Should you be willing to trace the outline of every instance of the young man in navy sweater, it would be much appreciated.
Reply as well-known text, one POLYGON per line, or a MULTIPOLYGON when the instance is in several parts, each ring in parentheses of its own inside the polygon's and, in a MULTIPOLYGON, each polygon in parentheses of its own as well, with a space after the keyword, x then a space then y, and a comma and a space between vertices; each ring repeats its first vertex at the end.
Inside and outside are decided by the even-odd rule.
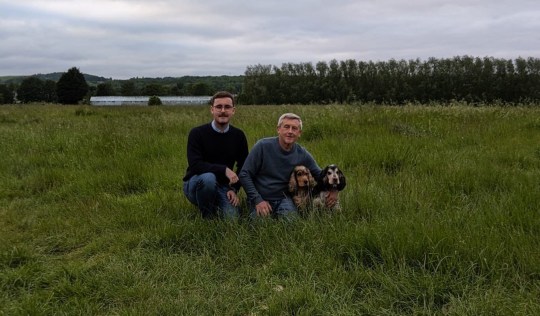
POLYGON ((199 208, 203 218, 221 217, 227 219, 236 219, 240 216, 238 192, 241 186, 237 175, 241 169, 248 154, 248 146, 246 137, 243 131, 231 125, 230 121, 236 110, 234 97, 230 92, 222 91, 215 94, 210 101, 210 111, 213 117, 212 122, 193 128, 189 133, 187 147, 187 155, 188 165, 184 181, 183 191, 188 200, 199 208), (233 171, 236 164, 236 172, 233 171))

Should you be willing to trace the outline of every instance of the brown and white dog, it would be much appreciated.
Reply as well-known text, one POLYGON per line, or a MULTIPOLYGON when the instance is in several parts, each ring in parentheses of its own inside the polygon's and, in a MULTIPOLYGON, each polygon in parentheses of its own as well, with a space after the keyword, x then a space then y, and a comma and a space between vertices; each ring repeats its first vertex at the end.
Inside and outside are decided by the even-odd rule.
MULTIPOLYGON (((325 167, 321 175, 322 176, 322 180, 318 182, 318 183, 315 189, 315 197, 313 201, 314 207, 318 209, 329 209, 326 205, 326 199, 327 195, 330 191, 334 191, 337 193, 345 188, 346 184, 346 179, 342 171, 336 165, 332 164, 325 167)), ((342 210, 339 201, 339 195, 335 205, 330 210, 342 210)))
POLYGON ((293 201, 299 210, 300 211, 305 211, 311 207, 312 202, 313 190, 317 183, 316 182, 310 171, 307 167, 301 165, 297 165, 293 170, 290 176, 288 188, 292 196, 293 201))

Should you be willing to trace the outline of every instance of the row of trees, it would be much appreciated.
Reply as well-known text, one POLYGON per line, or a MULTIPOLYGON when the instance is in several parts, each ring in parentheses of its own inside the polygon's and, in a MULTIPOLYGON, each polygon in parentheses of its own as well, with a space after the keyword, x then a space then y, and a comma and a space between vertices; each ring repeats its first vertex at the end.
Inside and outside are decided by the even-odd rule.
POLYGON ((43 80, 36 76, 29 77, 23 80, 16 89, 14 84, 4 85, 0 85, 0 103, 5 104, 14 103, 15 99, 15 90, 17 99, 22 103, 37 102, 57 102, 63 104, 76 104, 86 96, 89 90, 89 87, 83 75, 78 68, 73 67, 61 76, 57 82, 50 80, 43 80))
POLYGON ((218 90, 226 90, 236 94, 241 93, 242 81, 242 76, 186 76, 177 78, 170 77, 162 78, 134 78, 127 80, 112 80, 98 84, 95 91, 92 95, 101 96, 112 96, 116 95, 129 96, 149 96, 156 95, 183 96, 187 95, 194 96, 205 96, 212 95, 218 90))
MULTIPOLYGON (((86 99, 92 96, 166 96, 182 96, 186 95, 203 96, 213 95, 217 90, 226 90, 236 94, 240 93, 242 85, 243 76, 194 76, 155 78, 134 78, 127 80, 116 80, 84 74, 83 75, 87 82, 86 99)), ((67 76, 71 76, 71 70, 65 73, 40 74, 18 80, 10 79, 8 84, 0 84, 0 104, 10 104, 15 102, 15 95, 17 100, 24 103, 33 102, 59 102, 58 88, 62 89, 62 85, 67 76)), ((73 81, 74 86, 84 87, 83 81, 78 75, 73 81)))
POLYGON ((471 103, 496 101, 514 103, 540 100, 540 58, 519 58, 512 60, 464 56, 447 59, 431 58, 425 61, 415 60, 393 60, 378 62, 368 62, 352 60, 323 62, 318 62, 315 66, 311 63, 285 63, 280 67, 269 65, 248 66, 245 74, 241 102, 249 104, 284 104, 339 103, 374 102, 378 103, 401 104, 409 102, 417 103, 463 101, 471 103))
POLYGON ((117 95, 128 96, 146 96, 161 95, 180 96, 184 95, 205 96, 212 95, 214 92, 214 88, 210 85, 203 82, 199 82, 185 86, 182 83, 178 82, 174 84, 170 84, 150 83, 141 87, 137 84, 135 80, 129 80, 121 82, 119 90, 116 86, 113 81, 97 84, 95 95, 98 96, 113 96, 117 95))
POLYGON ((24 103, 40 101, 74 104, 91 95, 105 96, 114 95, 134 96, 141 95, 211 95, 217 90, 228 90, 239 95, 239 103, 248 104, 310 104, 371 102, 393 104, 464 101, 470 103, 488 103, 495 102, 516 103, 540 101, 540 59, 531 57, 512 60, 464 56, 449 59, 407 60, 393 60, 378 62, 349 60, 312 63, 285 63, 280 67, 269 65, 248 66, 244 76, 226 77, 136 78, 125 80, 111 80, 89 87, 83 74, 75 67, 62 74, 57 82, 35 76, 26 78, 16 87, 12 84, 0 85, 0 103, 13 103, 17 91, 17 99, 24 103))

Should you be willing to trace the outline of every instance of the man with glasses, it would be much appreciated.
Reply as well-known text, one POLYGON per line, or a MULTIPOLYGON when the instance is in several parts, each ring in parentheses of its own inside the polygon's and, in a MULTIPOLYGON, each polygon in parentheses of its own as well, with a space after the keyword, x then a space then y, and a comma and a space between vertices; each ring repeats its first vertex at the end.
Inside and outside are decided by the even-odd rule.
POLYGON ((236 219, 240 216, 238 192, 241 186, 237 174, 241 169, 248 154, 248 146, 246 137, 243 131, 231 125, 230 121, 236 112, 234 96, 230 93, 225 91, 219 91, 210 100, 210 111, 213 117, 212 122, 193 128, 189 133, 187 147, 187 155, 188 165, 184 181, 183 191, 188 200, 199 208, 203 218, 220 217, 226 219, 236 219), (236 172, 232 171, 236 164, 236 172))

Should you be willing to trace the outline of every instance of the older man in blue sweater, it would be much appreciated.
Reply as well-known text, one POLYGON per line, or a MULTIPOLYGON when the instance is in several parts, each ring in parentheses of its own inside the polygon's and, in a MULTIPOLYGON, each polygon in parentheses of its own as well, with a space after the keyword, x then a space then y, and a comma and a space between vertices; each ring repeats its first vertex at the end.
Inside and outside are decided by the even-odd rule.
MULTIPOLYGON (((288 184, 290 175, 294 167, 298 165, 305 165, 316 178, 320 178, 322 170, 308 151, 296 143, 302 132, 302 120, 298 115, 291 113, 285 113, 279 118, 277 128, 278 137, 261 138, 254 146, 248 156, 239 174, 240 180, 247 196, 250 207, 250 217, 253 218, 270 216, 290 219, 296 217, 298 213, 296 206, 288 193, 288 184)), ((332 195, 327 198, 327 205, 333 205, 336 201, 336 196, 332 195)))

